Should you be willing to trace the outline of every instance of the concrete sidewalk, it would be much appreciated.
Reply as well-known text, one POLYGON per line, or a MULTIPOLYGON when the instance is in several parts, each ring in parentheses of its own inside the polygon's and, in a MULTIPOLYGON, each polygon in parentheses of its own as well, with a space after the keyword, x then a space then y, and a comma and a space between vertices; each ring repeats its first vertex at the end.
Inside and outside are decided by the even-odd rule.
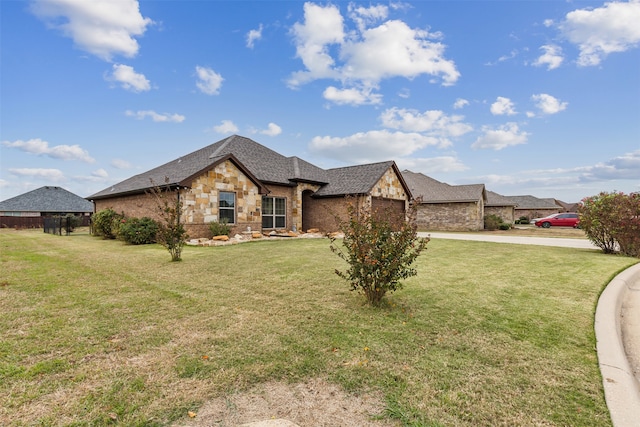
MULTIPOLYGON (((605 398, 614 427, 640 427, 640 264, 636 264, 621 273, 612 280, 600 296, 595 315, 595 328, 599 366, 603 380, 605 398)), ((564 247, 583 249, 600 249, 585 239, 549 238, 485 235, 481 234, 443 233, 417 233, 422 237, 428 236, 433 239, 450 239, 564 247)))

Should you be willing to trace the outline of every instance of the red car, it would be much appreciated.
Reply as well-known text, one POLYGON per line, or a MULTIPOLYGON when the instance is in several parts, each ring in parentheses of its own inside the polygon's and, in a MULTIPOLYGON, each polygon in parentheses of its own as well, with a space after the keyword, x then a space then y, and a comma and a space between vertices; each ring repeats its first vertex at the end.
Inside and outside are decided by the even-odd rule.
POLYGON ((548 228, 552 226, 561 226, 577 228, 579 223, 579 217, 577 213, 557 213, 544 218, 538 219, 534 224, 539 227, 548 228))

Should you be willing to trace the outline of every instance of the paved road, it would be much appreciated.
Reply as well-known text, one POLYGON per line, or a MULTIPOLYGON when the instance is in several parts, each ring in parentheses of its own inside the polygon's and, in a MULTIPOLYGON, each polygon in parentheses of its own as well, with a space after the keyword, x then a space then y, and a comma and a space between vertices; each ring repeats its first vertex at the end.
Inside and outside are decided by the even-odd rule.
POLYGON ((481 233, 466 234, 462 233, 424 232, 417 233, 422 237, 429 236, 434 239, 451 239, 462 240, 483 241, 501 243, 521 244, 564 247, 588 249, 600 249, 587 239, 560 238, 509 236, 492 235, 481 233))

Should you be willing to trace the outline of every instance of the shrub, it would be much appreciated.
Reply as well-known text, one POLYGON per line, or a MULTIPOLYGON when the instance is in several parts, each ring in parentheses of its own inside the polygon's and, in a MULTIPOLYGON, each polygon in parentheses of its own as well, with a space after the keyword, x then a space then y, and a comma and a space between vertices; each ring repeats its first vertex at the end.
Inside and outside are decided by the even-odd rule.
POLYGON ((159 228, 157 222, 152 219, 147 217, 141 218, 127 218, 122 220, 119 229, 118 237, 125 241, 126 243, 134 245, 150 244, 156 242, 156 235, 159 228))
POLYGON ((498 229, 503 222, 502 218, 494 214, 489 214, 491 215, 486 215, 484 218, 484 228, 491 231, 496 230, 498 229))
POLYGON ((499 229, 502 230, 508 230, 512 227, 510 225, 505 223, 501 223, 500 225, 499 223, 499 229))
POLYGON ((640 257, 640 193, 634 193, 629 195, 619 192, 601 192, 600 194, 583 199, 578 211, 580 215, 580 226, 591 241, 606 253, 614 253, 618 247, 622 254, 636 257, 640 257))
POLYGON ((216 236, 227 235, 231 234, 232 226, 228 224, 226 219, 219 221, 214 221, 209 223, 209 229, 212 236, 216 236))
POLYGON ((336 218, 339 223, 339 228, 344 234, 342 245, 337 244, 335 238, 331 238, 330 249, 349 264, 346 271, 335 270, 336 274, 350 283, 351 290, 363 291, 371 305, 379 305, 386 292, 392 292, 402 287, 400 280, 416 275, 417 271, 410 266, 426 247, 429 239, 418 238, 415 222, 416 204, 411 208, 408 221, 403 215, 385 209, 383 216, 376 212, 371 213, 367 206, 358 208, 352 203, 348 203, 348 219, 344 221, 336 218))
POLYGON ((116 213, 112 208, 108 208, 95 213, 92 218, 93 230, 95 235, 101 236, 105 239, 115 239, 117 236, 120 223, 124 216, 124 215, 116 213))
POLYGON ((171 261, 180 261, 183 247, 188 236, 184 227, 180 221, 180 217, 183 209, 183 205, 180 199, 180 189, 172 190, 168 185, 163 189, 155 184, 147 193, 154 202, 160 219, 158 222, 158 231, 156 235, 157 242, 166 248, 169 252, 171 256, 171 261))

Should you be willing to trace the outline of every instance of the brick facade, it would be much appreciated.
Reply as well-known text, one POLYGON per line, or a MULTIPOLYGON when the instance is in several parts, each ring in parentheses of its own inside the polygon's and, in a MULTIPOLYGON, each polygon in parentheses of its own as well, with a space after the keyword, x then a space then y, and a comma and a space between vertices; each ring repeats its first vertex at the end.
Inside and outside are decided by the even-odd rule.
POLYGON ((514 206, 484 206, 484 215, 486 216, 492 214, 502 218, 503 222, 509 224, 514 224, 515 219, 514 206))
MULTIPOLYGON (((184 211, 181 218, 191 238, 209 237, 209 223, 219 220, 218 204, 220 191, 234 193, 236 202, 236 218, 231 234, 246 232, 249 228, 253 231, 262 231, 262 196, 259 186, 240 170, 233 161, 226 160, 192 181, 191 187, 179 190, 179 196, 183 204, 184 211)), ((345 196, 336 197, 314 198, 313 194, 319 189, 321 185, 306 183, 299 183, 293 186, 267 184, 268 197, 283 197, 286 201, 286 230, 305 231, 314 227, 327 232, 337 230, 336 215, 345 219, 347 214, 345 196)), ((358 203, 367 203, 371 205, 372 201, 395 201, 393 205, 395 210, 406 209, 407 195, 402 183, 393 168, 389 168, 373 187, 370 195, 357 197, 358 203)), ((131 217, 148 217, 159 219, 153 202, 148 194, 131 195, 95 200, 96 211, 110 208, 131 217)), ((178 192, 173 193, 178 197, 178 192)))
POLYGON ((476 202, 443 203, 433 204, 423 203, 418 207, 417 214, 417 221, 418 227, 422 230, 445 231, 476 231, 484 229, 484 207, 481 199, 476 202))

